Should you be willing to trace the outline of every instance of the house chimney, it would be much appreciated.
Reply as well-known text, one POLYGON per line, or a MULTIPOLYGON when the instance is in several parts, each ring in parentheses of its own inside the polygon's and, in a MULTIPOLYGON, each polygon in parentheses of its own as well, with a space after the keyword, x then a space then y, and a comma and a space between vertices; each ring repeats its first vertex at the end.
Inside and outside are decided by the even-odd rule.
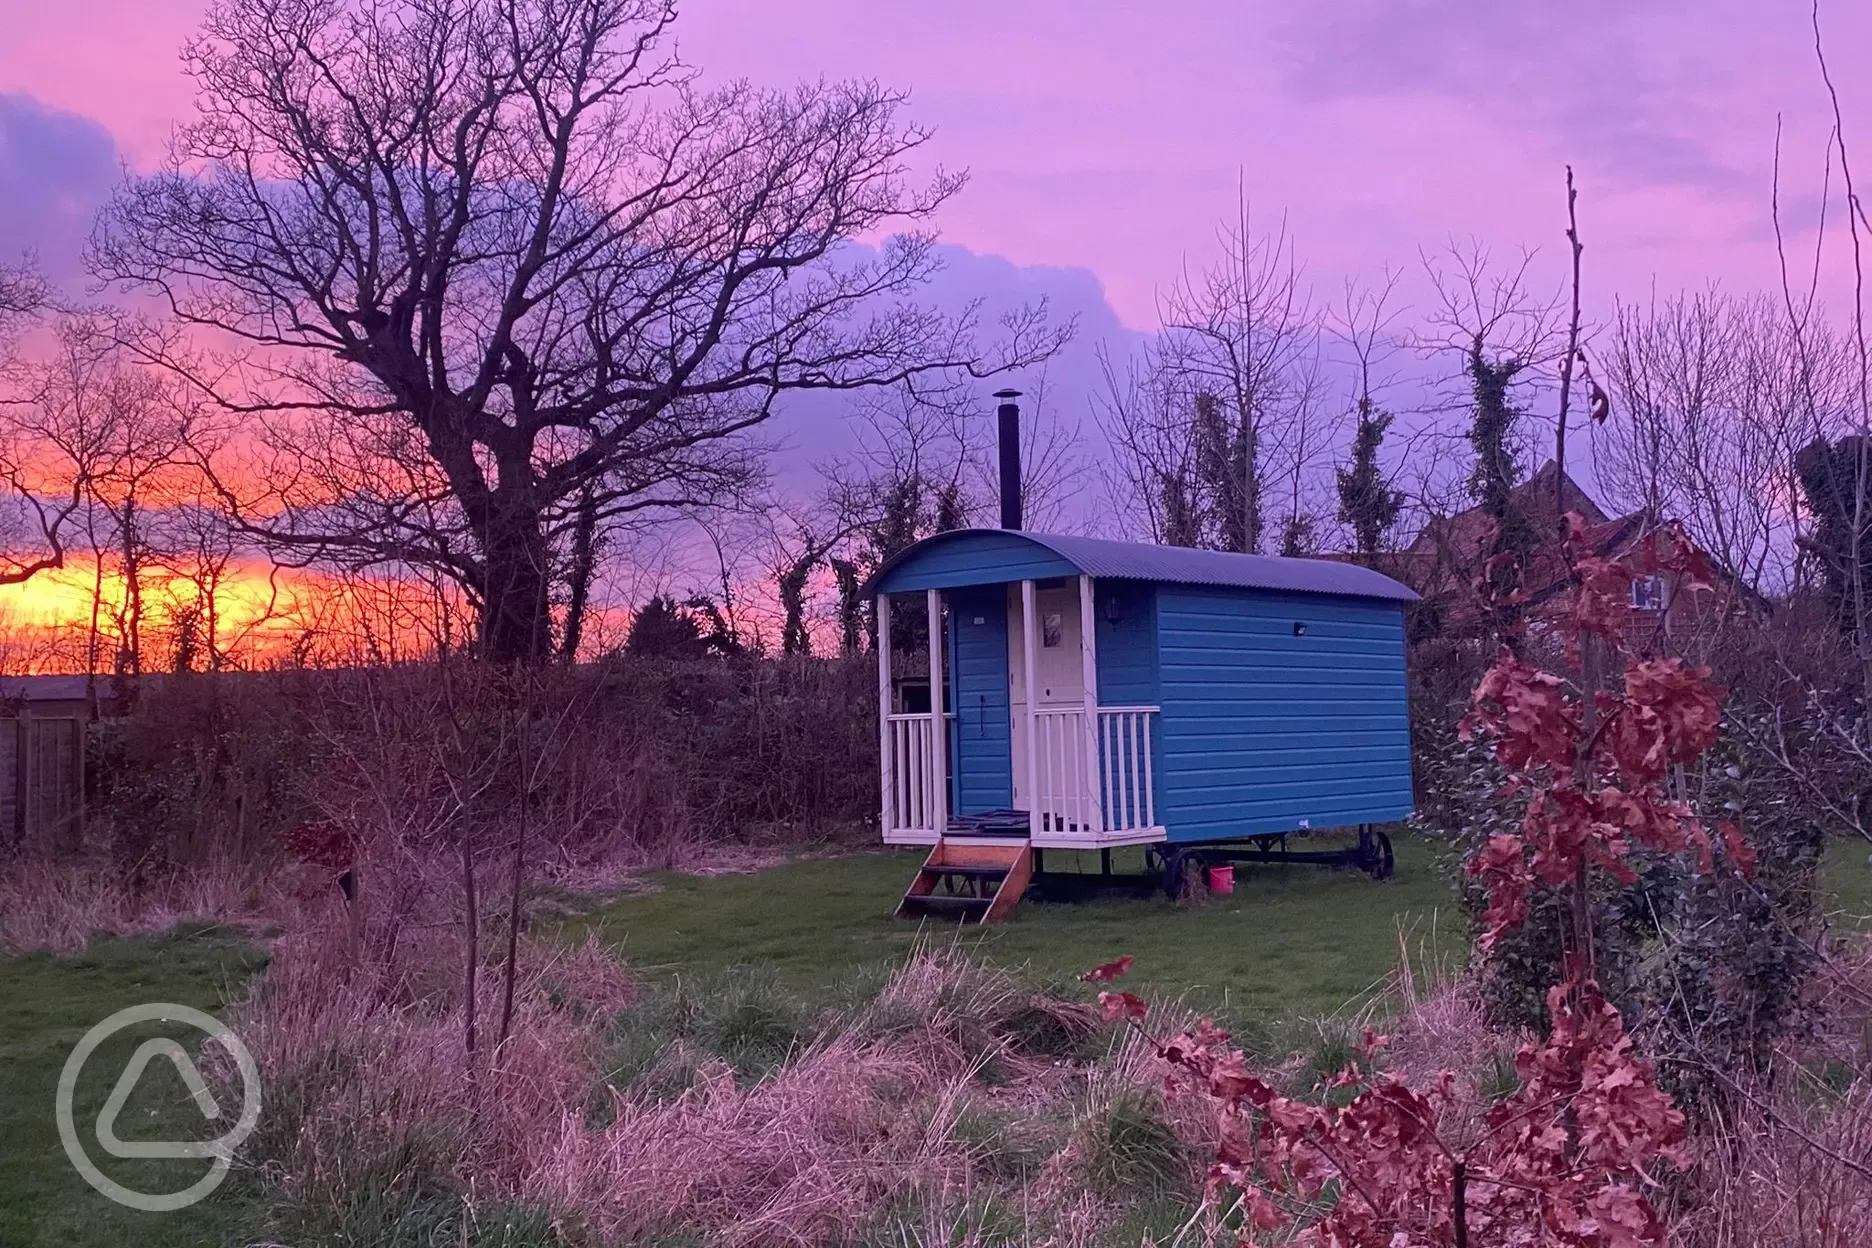
POLYGON ((1001 528, 1019 531, 1023 526, 1021 454, 1020 443, 1020 410, 1016 401, 1022 392, 1012 389, 1003 389, 993 395, 1001 401, 997 409, 998 427, 1001 528))

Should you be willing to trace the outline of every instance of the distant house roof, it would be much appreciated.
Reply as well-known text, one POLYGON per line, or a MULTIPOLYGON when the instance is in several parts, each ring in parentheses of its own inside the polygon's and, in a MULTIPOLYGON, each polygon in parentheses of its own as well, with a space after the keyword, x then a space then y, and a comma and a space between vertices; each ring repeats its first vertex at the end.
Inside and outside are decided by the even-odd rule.
MULTIPOLYGON (((1511 501, 1537 534, 1557 534, 1561 529, 1562 514, 1577 510, 1591 527, 1605 524, 1611 519, 1591 496, 1550 458, 1532 476, 1511 489, 1511 501), (1555 475, 1563 478, 1557 486, 1564 499, 1557 496, 1555 475)), ((1402 554, 1413 560, 1453 562, 1463 567, 1464 580, 1474 573, 1469 567, 1486 560, 1495 531, 1495 520, 1480 504, 1453 515, 1433 517, 1402 554)))
MULTIPOLYGON (((1511 499, 1540 540, 1521 563, 1520 584, 1529 606, 1536 610, 1567 599, 1573 586, 1572 560, 1576 552, 1604 559, 1618 559, 1661 527, 1662 517, 1642 509, 1613 518, 1550 459, 1529 479, 1514 488, 1511 499), (1558 506, 1580 514, 1586 525, 1566 548, 1557 539, 1562 527, 1558 506)), ((1488 622, 1490 613, 1476 585, 1495 537, 1495 520, 1478 505, 1453 515, 1431 520, 1407 549, 1381 556, 1381 565, 1417 589, 1425 598, 1443 605, 1442 625, 1459 633, 1488 622)), ((1767 602, 1727 569, 1715 564, 1712 569, 1732 600, 1763 608, 1767 602)))
POLYGON ((1040 575, 1082 574, 1095 577, 1412 601, 1419 597, 1411 588, 1378 572, 1356 564, 1328 560, 1277 557, 1114 541, 1087 537, 992 529, 965 529, 938 534, 913 545, 885 562, 865 585, 866 595, 892 588, 893 573, 940 551, 952 557, 940 561, 954 570, 946 576, 941 571, 925 579, 938 586, 1025 579, 1036 570, 1040 575), (984 581, 982 570, 954 558, 969 543, 995 547, 999 554, 984 581), (1051 568, 1028 569, 1007 560, 1009 543, 1026 544, 1035 555, 1050 556, 1051 568))

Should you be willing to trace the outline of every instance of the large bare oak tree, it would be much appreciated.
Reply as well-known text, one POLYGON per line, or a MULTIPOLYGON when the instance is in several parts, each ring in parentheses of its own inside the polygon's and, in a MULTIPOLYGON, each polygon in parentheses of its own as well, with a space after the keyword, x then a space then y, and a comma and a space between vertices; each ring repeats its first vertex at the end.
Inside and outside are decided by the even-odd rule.
POLYGON ((977 314, 940 315, 911 298, 936 263, 929 218, 962 184, 954 174, 914 177, 908 165, 928 133, 902 119, 903 95, 868 82, 706 89, 665 48, 676 6, 663 0, 218 0, 184 57, 198 88, 198 119, 178 130, 166 170, 128 181, 101 217, 90 252, 97 277, 166 301, 172 326, 134 335, 145 355, 183 374, 231 419, 211 469, 242 527, 288 559, 421 568, 453 579, 479 609, 483 653, 501 661, 541 658, 551 650, 553 583, 578 530, 718 500, 758 470, 736 436, 767 419, 782 393, 909 383, 937 386, 1036 360, 1056 342, 1038 308, 1009 321, 991 359, 976 346, 977 314))

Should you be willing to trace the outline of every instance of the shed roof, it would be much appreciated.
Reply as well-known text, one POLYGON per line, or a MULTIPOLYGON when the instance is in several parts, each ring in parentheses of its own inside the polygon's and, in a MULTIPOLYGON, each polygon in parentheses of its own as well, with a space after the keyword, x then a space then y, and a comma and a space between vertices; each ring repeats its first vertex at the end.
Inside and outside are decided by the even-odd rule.
MULTIPOLYGON (((93 678, 80 674, 47 674, 0 677, 0 700, 49 701, 81 701, 87 698, 89 684, 93 678)), ((107 692, 113 680, 108 675, 95 678, 107 692)))
MULTIPOLYGON (((1402 583, 1358 564, 1328 560, 1278 557, 1116 541, 1089 537, 991 529, 967 529, 938 534, 915 544, 886 561, 868 581, 864 591, 868 596, 884 588, 894 573, 940 548, 981 541, 990 534, 1031 543, 1036 555, 1049 555, 1081 574, 1096 577, 1413 601, 1419 596, 1402 583)), ((982 583, 982 577, 973 568, 931 578, 940 585, 982 583)), ((996 574, 988 580, 1024 579, 996 574)))

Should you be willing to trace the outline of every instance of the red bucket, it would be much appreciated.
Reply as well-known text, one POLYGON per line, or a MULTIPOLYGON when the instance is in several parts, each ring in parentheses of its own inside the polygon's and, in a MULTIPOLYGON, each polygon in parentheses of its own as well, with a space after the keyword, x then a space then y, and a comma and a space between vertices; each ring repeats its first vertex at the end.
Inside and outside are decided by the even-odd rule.
POLYGON ((1213 894, 1226 894, 1234 892, 1235 878, 1233 865, 1207 868, 1207 883, 1209 892, 1213 894))

